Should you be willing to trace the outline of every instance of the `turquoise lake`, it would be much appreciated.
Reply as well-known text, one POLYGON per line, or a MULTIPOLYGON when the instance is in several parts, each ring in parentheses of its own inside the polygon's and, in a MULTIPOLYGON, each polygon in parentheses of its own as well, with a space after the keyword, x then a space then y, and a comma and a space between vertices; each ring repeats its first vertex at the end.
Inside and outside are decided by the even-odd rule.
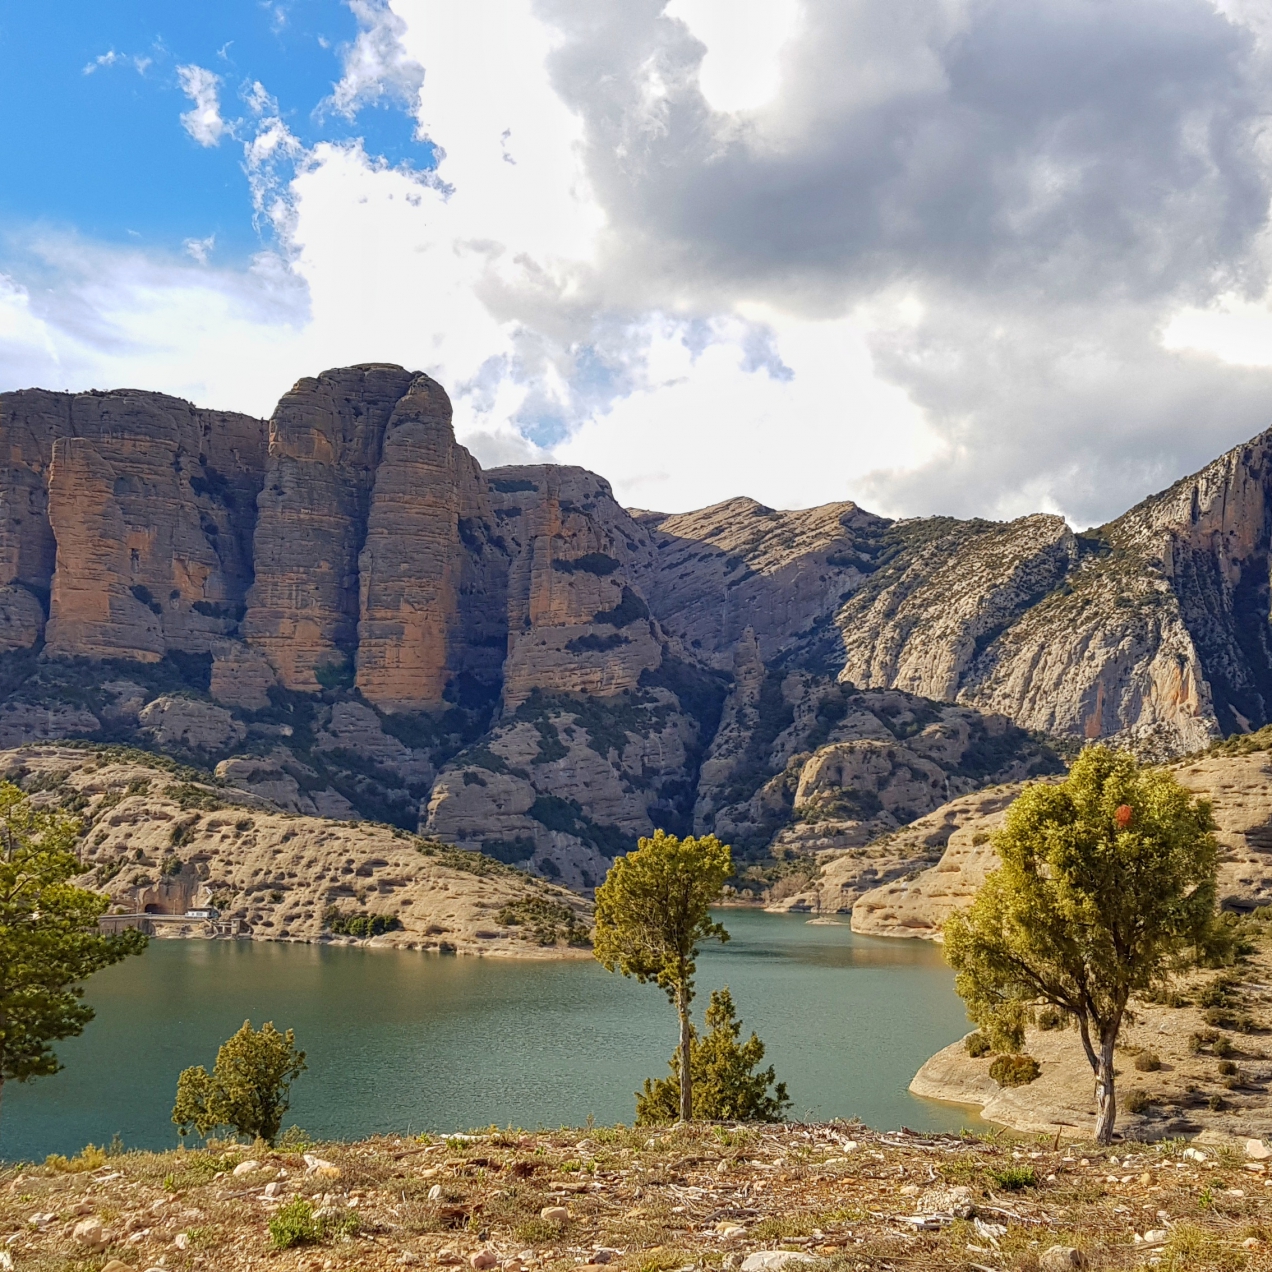
MULTIPOLYGON (((608 974, 590 959, 559 961, 442 956, 380 949, 193 940, 152 942, 145 954, 95 976, 86 997, 98 1014, 82 1036, 58 1045, 63 1072, 29 1084, 6 1083, 0 1125, 0 1158, 30 1160, 121 1137, 128 1147, 163 1148, 178 1142, 169 1119, 179 1071, 193 1064, 213 1065, 217 1046, 247 1019, 293 1028, 310 1066, 293 1088, 291 1122, 319 1138, 350 1138, 383 1131, 453 1131, 494 1124, 527 1127, 630 1122, 642 1078, 663 1075, 677 1035, 674 1013, 661 991, 608 974)), ((731 910, 719 913, 734 938, 727 945, 706 947, 699 961, 697 1013, 704 1011, 711 987, 730 986, 745 1028, 759 1033, 794 1102, 789 1115, 802 1118, 858 1117, 872 1126, 950 1129, 979 1124, 972 1110, 917 1100, 905 1088, 922 1061, 970 1028, 939 950, 926 942, 861 938, 844 925, 809 924, 801 917, 731 910)))

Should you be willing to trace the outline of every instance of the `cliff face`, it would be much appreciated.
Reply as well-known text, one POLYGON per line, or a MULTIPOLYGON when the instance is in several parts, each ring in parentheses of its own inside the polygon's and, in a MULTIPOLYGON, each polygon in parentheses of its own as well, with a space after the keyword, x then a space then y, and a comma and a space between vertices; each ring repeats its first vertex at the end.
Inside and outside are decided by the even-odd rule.
POLYGON ((879 855, 879 834, 901 835, 948 800, 1062 768, 1047 739, 1110 739, 1161 759, 1198 749, 1219 733, 1261 727, 1272 715, 1270 434, 1253 440, 1106 526, 1083 534, 1044 514, 1004 524, 935 518, 890 522, 847 502, 787 513, 741 498, 682 515, 623 510, 604 479, 583 469, 540 464, 484 471, 454 437, 446 391, 423 373, 371 363, 300 380, 266 422, 143 392, 0 394, 0 747, 78 735, 166 749, 296 813, 369 818, 428 833, 587 888, 613 858, 655 827, 720 833, 744 856, 798 861, 865 853, 835 886, 844 897, 928 862, 907 840, 879 855))
POLYGON ((5 646, 27 647, 44 635, 50 653, 157 660, 170 650, 206 652, 215 640, 237 630, 252 572, 251 541, 263 465, 264 440, 261 421, 233 413, 204 411, 163 395, 126 391, 72 395, 29 391, 0 398, 0 430, 7 460, 2 471, 4 514, 0 519, 0 571, 5 583, 5 646), (50 605, 47 632, 32 606, 17 595, 16 586, 50 605))

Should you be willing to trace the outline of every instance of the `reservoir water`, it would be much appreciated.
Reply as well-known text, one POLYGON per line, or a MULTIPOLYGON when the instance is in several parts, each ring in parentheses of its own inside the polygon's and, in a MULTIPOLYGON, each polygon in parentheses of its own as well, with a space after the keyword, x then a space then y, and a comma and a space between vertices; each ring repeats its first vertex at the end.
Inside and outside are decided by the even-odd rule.
MULTIPOLYGON (((212 1067, 218 1045, 247 1019, 293 1028, 310 1066, 295 1085, 288 1120, 320 1138, 351 1138, 382 1131, 451 1131, 495 1124, 527 1127, 632 1122, 635 1092, 645 1076, 664 1076, 676 1036, 675 1015, 662 991, 608 974, 592 960, 526 960, 462 958, 380 949, 193 940, 152 942, 145 954, 96 975, 86 997, 98 1014, 83 1035, 56 1047, 65 1069, 54 1077, 4 1086, 0 1158, 31 1160, 120 1137, 128 1147, 163 1148, 178 1142, 170 1117, 179 1071, 195 1063, 212 1067)), ((864 938, 843 925, 810 924, 800 917, 731 910, 719 913, 734 938, 725 946, 707 946, 699 960, 697 1018, 714 987, 729 984, 748 1035, 754 1027, 791 1094, 793 1117, 858 1117, 871 1126, 945 1130, 979 1124, 972 1110, 917 1100, 905 1088, 922 1061, 969 1028, 940 951, 926 942, 864 938)))

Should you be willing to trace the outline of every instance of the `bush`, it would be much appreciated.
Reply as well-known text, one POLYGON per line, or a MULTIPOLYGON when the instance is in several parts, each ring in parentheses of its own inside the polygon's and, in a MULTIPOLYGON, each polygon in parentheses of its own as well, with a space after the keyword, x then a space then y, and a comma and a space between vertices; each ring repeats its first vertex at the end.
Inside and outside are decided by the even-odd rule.
POLYGON ((989 1075, 1002 1087, 1014 1087, 1030 1084, 1040 1076, 1041 1069, 1038 1061, 1033 1057, 1025 1054, 999 1056, 990 1066, 989 1075))
POLYGON ((272 1243, 276 1249, 287 1249, 297 1245, 317 1242, 323 1237, 323 1226, 320 1220, 316 1219, 310 1201, 298 1197, 280 1209, 270 1221, 268 1227, 272 1243))
POLYGON ((1039 1011, 1037 1017, 1037 1026, 1040 1030, 1047 1031, 1062 1029, 1067 1023, 1067 1014, 1053 1006, 1048 1006, 1039 1011))
POLYGON ((359 939, 368 939, 389 931, 398 930, 402 925, 397 916, 354 912, 344 912, 335 906, 330 906, 324 911, 323 918, 324 925, 334 934, 352 936, 359 939))
POLYGON ((46 1157, 45 1166, 50 1169, 59 1173, 83 1173, 96 1170, 106 1165, 108 1155, 105 1148, 96 1146, 90 1143, 76 1157, 68 1158, 59 1154, 51 1154, 46 1157))
POLYGON ((1134 1114, 1144 1113, 1149 1107, 1151 1100, 1147 1093, 1140 1088, 1132 1091, 1127 1095, 1124 1106, 1127 1112, 1134 1114))
POLYGON ((1207 1105, 1210 1110, 1214 1112, 1219 1112, 1227 1109, 1227 1104, 1223 1097, 1216 1093, 1211 1095, 1207 1101, 1207 1105))
POLYGON ((998 1187, 1006 1191, 1013 1191, 1035 1187, 1037 1182, 1035 1170, 1032 1166, 1013 1166, 989 1171, 990 1176, 998 1187))
POLYGON ((1133 1063, 1136 1070, 1142 1072, 1152 1072, 1160 1070, 1162 1066, 1161 1058, 1149 1049, 1141 1052, 1135 1056, 1133 1063))
POLYGON ((590 943, 587 925, 580 922, 573 910, 567 903, 544 898, 528 897, 506 904, 495 915, 496 922, 504 926, 518 926, 526 929, 526 935, 542 946, 555 945, 562 937, 570 946, 585 946, 590 943))
POLYGON ((966 1036, 964 1040, 964 1046, 968 1055, 973 1058, 979 1058, 989 1053, 992 1049, 989 1041, 984 1034, 979 1031, 974 1031, 966 1036))
POLYGON ((1217 1066, 1218 1074, 1226 1076, 1236 1075, 1237 1071, 1237 1065, 1232 1060, 1221 1060, 1217 1066))

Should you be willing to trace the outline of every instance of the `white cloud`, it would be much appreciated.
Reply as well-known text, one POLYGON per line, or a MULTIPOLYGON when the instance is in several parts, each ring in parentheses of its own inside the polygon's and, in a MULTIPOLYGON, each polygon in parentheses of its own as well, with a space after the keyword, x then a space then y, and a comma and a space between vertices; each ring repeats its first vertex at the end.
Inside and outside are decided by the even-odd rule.
POLYGON ((1272 254, 1262 248, 1272 168, 1257 132, 1267 104, 1255 26, 1223 23, 1205 0, 1112 0, 1098 6, 1043 0, 1025 9, 1006 0, 736 0, 674 0, 664 9, 630 0, 350 1, 360 26, 326 110, 353 118, 365 104, 401 102, 442 156, 435 174, 387 164, 355 141, 304 146, 264 85, 243 87, 243 120, 224 120, 217 77, 191 65, 183 125, 201 145, 240 140, 254 212, 277 246, 240 273, 213 264, 214 237, 192 237, 176 261, 44 237, 0 290, 0 388, 37 378, 66 388, 133 383, 263 414, 297 376, 361 360, 394 360, 432 372, 452 392, 458 432, 488 464, 551 455, 604 472, 626 502, 674 511, 742 493, 785 507, 853 497, 881 512, 1013 515, 1043 507, 1085 523, 1111 515, 1265 423, 1272 312, 1260 303, 1272 254))
POLYGON ((327 103, 334 111, 351 120, 364 105, 377 105, 389 99, 414 108, 424 77, 424 67, 405 50, 402 40, 407 28, 407 22, 393 10, 390 0, 345 0, 358 22, 359 32, 354 41, 341 49, 342 75, 327 103))
POLYGON ((82 74, 86 76, 93 74, 99 69, 112 67, 121 64, 131 65, 140 75, 144 75, 149 66, 153 65, 153 59, 143 55, 130 55, 122 54, 112 48, 107 53, 100 55, 85 65, 82 70, 82 74))
POLYGON ((176 67, 183 93, 192 101, 192 108, 181 115, 181 123, 190 137, 203 147, 215 147, 230 130, 221 114, 219 98, 220 76, 193 63, 176 67))
POLYGON ((204 265, 208 263, 209 257, 215 246, 216 237, 215 233, 204 238, 188 238, 184 240, 183 245, 186 251, 197 263, 204 265))

